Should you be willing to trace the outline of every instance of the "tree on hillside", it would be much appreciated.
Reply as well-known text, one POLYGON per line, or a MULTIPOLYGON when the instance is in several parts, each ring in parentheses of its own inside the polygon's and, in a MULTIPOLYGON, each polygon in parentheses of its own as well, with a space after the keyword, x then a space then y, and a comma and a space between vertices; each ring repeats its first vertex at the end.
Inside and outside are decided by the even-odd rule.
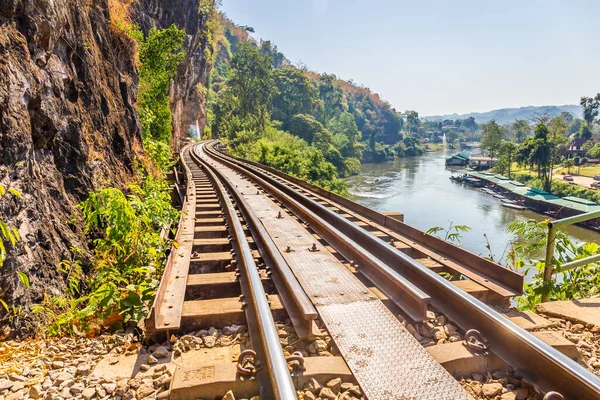
POLYGON ((330 141, 324 138, 329 138, 329 134, 321 123, 314 118, 313 116, 304 114, 298 114, 292 118, 289 124, 289 132, 293 135, 305 140, 308 144, 317 146, 317 144, 324 141, 328 143, 325 149, 328 149, 330 141))
POLYGON ((269 56, 271 58, 273 67, 276 68, 281 68, 286 65, 290 64, 286 57, 278 50, 277 46, 270 41, 260 41, 260 52, 265 55, 269 56))
POLYGON ((522 120, 517 120, 512 124, 511 128, 513 129, 517 143, 522 143, 527 137, 531 129, 527 121, 520 119, 522 120))
POLYGON ((271 106, 271 100, 276 91, 273 79, 272 59, 267 55, 262 54, 254 44, 250 42, 241 42, 231 61, 231 74, 227 84, 228 89, 233 101, 233 111, 242 118, 246 119, 251 116, 257 117, 259 126, 264 130, 265 125, 268 120, 271 106))
POLYGON ((171 80, 175 77, 178 65, 185 59, 185 52, 181 50, 184 40, 185 32, 173 25, 166 29, 160 30, 150 29, 147 38, 140 41, 139 56, 141 66, 140 70, 139 107, 139 113, 143 128, 143 136, 144 140, 150 139, 166 143, 170 141, 172 130, 172 118, 168 93, 171 80))
POLYGON ((313 82, 308 78, 304 72, 293 68, 286 68, 284 69, 275 69, 273 73, 274 81, 277 88, 277 92, 273 97, 273 109, 272 118, 283 122, 285 129, 293 116, 299 114, 312 114, 316 111, 319 101, 319 93, 313 82))
POLYGON ((328 121, 327 128, 333 139, 334 143, 344 157, 351 157, 362 158, 362 147, 359 143, 361 139, 361 133, 358 129, 353 116, 348 112, 344 112, 328 121))
POLYGON ((574 116, 570 112, 564 111, 562 112, 561 112, 560 116, 569 124, 574 120, 574 116))
POLYGON ((474 132, 478 130, 479 128, 478 124, 475 121, 474 117, 470 117, 463 120, 462 125, 462 127, 471 131, 472 132, 474 132))
POLYGON ((528 165, 532 168, 537 167, 538 177, 542 180, 545 190, 550 192, 552 185, 552 171, 558 157, 558 143, 552 137, 547 126, 541 123, 536 125, 534 132, 534 136, 527 139, 520 145, 517 157, 517 162, 521 165, 528 165))
POLYGON ((324 74, 318 78, 318 84, 319 96, 323 103, 322 113, 321 114, 319 120, 324 123, 336 115, 344 111, 343 104, 343 93, 340 87, 335 85, 336 75, 324 74))
POLYGON ((503 138, 505 134, 502 129, 495 121, 496 120, 492 120, 486 124, 484 124, 481 142, 481 147, 492 159, 496 156, 500 148, 503 138))
POLYGON ((598 117, 600 104, 600 92, 594 97, 581 97, 580 104, 583 108, 583 116, 588 126, 591 126, 596 117, 598 117))

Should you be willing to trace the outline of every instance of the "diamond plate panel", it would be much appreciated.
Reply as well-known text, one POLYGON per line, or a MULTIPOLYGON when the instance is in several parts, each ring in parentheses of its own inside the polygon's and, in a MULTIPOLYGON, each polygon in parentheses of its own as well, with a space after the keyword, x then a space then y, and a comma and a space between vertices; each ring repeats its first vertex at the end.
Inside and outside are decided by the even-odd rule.
POLYGON ((328 251, 293 217, 284 212, 280 206, 264 194, 257 194, 257 186, 219 163, 218 168, 241 191, 268 231, 305 291, 313 302, 342 355, 368 399, 373 400, 460 400, 473 399, 452 376, 428 354, 392 313, 332 254, 328 251), (313 252, 308 250, 315 242, 319 251, 313 252), (276 218, 281 210, 283 218, 276 218), (285 251, 288 245, 293 252, 285 251))

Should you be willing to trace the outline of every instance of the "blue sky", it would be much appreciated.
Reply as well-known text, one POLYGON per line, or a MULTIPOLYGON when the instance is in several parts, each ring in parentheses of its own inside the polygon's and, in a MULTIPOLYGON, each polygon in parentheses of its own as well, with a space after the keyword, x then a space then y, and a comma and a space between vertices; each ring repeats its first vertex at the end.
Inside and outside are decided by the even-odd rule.
POLYGON ((253 37, 271 40, 295 64, 302 62, 311 70, 330 73, 366 86, 378 93, 398 110, 414 109, 422 115, 489 111, 497 108, 557 104, 577 104, 581 95, 592 95, 600 91, 600 25, 597 21, 600 11, 600 1, 520 0, 411 0, 223 0, 222 10, 238 24, 252 26, 256 31, 253 37))

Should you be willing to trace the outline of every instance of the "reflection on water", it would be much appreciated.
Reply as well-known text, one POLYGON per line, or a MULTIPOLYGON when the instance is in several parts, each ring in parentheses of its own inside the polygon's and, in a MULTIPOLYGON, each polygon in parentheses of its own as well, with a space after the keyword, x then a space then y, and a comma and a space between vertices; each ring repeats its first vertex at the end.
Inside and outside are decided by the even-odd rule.
MULTIPOLYGON (((452 170, 446 168, 445 163, 446 154, 438 153, 428 153, 421 157, 407 158, 380 164, 363 164, 362 174, 347 179, 352 200, 381 212, 394 211, 404 213, 406 223, 424 231, 435 226, 448 227, 450 223, 469 226, 472 230, 463 233, 462 246, 468 250, 487 257, 485 233, 490 243, 494 259, 498 260, 504 257, 512 241, 519 241, 506 231, 507 226, 516 219, 534 219, 540 221, 545 217, 527 210, 515 210, 502 207, 499 200, 476 189, 449 180, 452 170)), ((568 227, 568 233, 574 240, 600 242, 600 234, 578 227, 568 227)))

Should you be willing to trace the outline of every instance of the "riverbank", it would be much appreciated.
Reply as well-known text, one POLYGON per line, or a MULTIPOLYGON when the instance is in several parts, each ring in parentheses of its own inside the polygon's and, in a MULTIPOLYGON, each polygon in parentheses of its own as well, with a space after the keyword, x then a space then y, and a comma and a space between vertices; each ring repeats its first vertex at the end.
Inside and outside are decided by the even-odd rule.
MULTIPOLYGON (((547 216, 553 219, 560 219, 591 212, 600 211, 600 205, 588 199, 572 196, 560 197, 535 187, 526 186, 521 179, 517 180, 513 180, 501 175, 495 175, 491 172, 485 171, 476 171, 468 169, 462 169, 455 172, 461 176, 468 177, 478 182, 487 189, 490 189, 499 194, 507 198, 514 203, 525 207, 541 215, 547 216)), ((581 226, 596 231, 600 231, 600 219, 594 219, 580 223, 581 226)))
MULTIPOLYGON (((447 228, 450 223, 469 226, 472 230, 462 233, 461 246, 468 250, 485 257, 492 255, 495 260, 503 262, 512 243, 520 243, 519 238, 505 231, 509 224, 517 219, 533 219, 541 222, 545 217, 529 210, 512 210, 501 206, 500 201, 476 189, 454 183, 449 178, 454 170, 445 167, 446 152, 437 152, 377 164, 363 164, 362 174, 345 179, 352 200, 381 212, 395 211, 404 213, 406 223, 424 231, 437 226, 447 228)), ((566 228, 567 234, 576 242, 600 242, 600 234, 575 226, 566 228)))

